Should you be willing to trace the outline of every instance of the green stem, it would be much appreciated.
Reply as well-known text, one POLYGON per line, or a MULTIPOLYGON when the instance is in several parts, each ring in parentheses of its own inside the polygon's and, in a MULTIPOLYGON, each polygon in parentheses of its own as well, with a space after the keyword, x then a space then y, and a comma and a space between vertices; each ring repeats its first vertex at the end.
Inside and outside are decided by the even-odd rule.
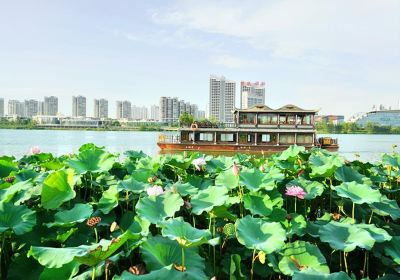
POLYGON ((254 268, 255 255, 256 249, 254 249, 253 252, 252 258, 251 273, 251 280, 253 280, 254 268))
POLYGON ((348 274, 347 257, 346 259, 347 256, 345 252, 343 252, 344 258, 345 269, 347 274, 348 274))
MULTIPOLYGON (((216 273, 216 249, 214 245, 213 247, 213 264, 214 276, 216 273)), ((214 239, 215 236, 215 218, 213 221, 213 233, 212 235, 214 239)))
MULTIPOLYGON (((2 240, 1 246, 0 257, 0 279, 3 279, 4 274, 3 267, 3 253, 5 256, 4 252, 5 238, 5 234, 4 232, 1 236, 2 240)), ((5 269, 6 265, 6 263, 4 266, 5 269)))
POLYGON ((92 272, 92 280, 95 280, 96 269, 97 268, 93 267, 92 272))
POLYGON ((297 213, 297 197, 295 197, 295 203, 294 208, 294 212, 297 213))
POLYGON ((98 243, 98 233, 96 227, 94 227, 95 237, 96 243, 98 243))
POLYGON ((355 221, 355 204, 353 201, 352 212, 352 222, 354 225, 355 221))
POLYGON ((182 270, 180 271, 184 272, 186 270, 185 267, 185 257, 184 252, 184 248, 182 245, 181 249, 182 255, 182 270))
POLYGON ((372 216, 370 216, 368 224, 371 224, 372 219, 373 215, 374 212, 372 210, 371 215, 372 216))

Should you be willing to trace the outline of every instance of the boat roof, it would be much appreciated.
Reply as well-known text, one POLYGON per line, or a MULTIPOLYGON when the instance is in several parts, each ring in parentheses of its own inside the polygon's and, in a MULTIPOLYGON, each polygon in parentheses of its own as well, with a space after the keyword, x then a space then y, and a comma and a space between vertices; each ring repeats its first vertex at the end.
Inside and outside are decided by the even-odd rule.
POLYGON ((319 111, 320 110, 313 110, 315 109, 309 110, 303 109, 295 105, 289 104, 288 104, 277 109, 273 109, 265 105, 259 104, 252 107, 245 109, 239 109, 235 108, 234 113, 241 112, 245 112, 250 113, 255 112, 264 112, 269 113, 267 112, 275 113, 279 112, 290 113, 315 113, 319 111))

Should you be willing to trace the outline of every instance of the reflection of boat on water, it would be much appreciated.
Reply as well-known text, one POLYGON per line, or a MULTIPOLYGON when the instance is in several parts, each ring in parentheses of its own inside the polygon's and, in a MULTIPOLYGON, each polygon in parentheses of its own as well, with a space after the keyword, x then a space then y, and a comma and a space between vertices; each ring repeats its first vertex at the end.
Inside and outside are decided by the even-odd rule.
POLYGON ((213 125, 208 122, 195 122, 189 127, 181 127, 178 135, 167 135, 161 134, 157 143, 160 148, 162 153, 166 153, 176 151, 201 151, 215 153, 270 153, 282 151, 293 145, 304 146, 307 150, 317 146, 331 151, 336 151, 338 147, 337 139, 326 137, 317 138, 314 123, 314 117, 317 111, 315 110, 305 110, 293 105, 287 105, 275 110, 263 105, 257 105, 248 109, 238 109, 234 111, 234 123, 220 126, 213 125))

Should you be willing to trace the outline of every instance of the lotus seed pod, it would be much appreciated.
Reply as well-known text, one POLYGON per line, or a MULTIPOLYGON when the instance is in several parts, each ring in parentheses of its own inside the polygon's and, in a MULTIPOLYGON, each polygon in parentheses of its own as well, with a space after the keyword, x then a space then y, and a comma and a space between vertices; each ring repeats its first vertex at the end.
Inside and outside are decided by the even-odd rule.
POLYGON ((224 225, 223 230, 224 234, 228 236, 234 235, 235 233, 235 225, 232 223, 228 223, 224 225))
POLYGON ((101 218, 99 217, 92 217, 88 219, 86 224, 90 227, 96 227, 98 223, 102 222, 101 221, 101 218))

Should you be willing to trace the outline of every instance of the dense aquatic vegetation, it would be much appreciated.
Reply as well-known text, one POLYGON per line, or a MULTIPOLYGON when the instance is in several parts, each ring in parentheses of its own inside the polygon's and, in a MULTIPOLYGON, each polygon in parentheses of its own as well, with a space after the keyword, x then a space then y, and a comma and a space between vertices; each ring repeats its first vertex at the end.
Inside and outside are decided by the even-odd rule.
POLYGON ((302 147, 294 146, 279 154, 266 158, 238 154, 232 157, 184 154, 149 157, 141 152, 128 151, 123 155, 115 155, 91 143, 80 147, 79 153, 57 157, 34 149, 34 153, 17 160, 9 156, 0 156, 0 224, 1 250, 0 259, 2 279, 267 279, 398 279, 400 275, 400 210, 398 206, 400 177, 400 157, 399 153, 384 154, 379 162, 347 161, 338 154, 317 149, 307 152, 302 147))

